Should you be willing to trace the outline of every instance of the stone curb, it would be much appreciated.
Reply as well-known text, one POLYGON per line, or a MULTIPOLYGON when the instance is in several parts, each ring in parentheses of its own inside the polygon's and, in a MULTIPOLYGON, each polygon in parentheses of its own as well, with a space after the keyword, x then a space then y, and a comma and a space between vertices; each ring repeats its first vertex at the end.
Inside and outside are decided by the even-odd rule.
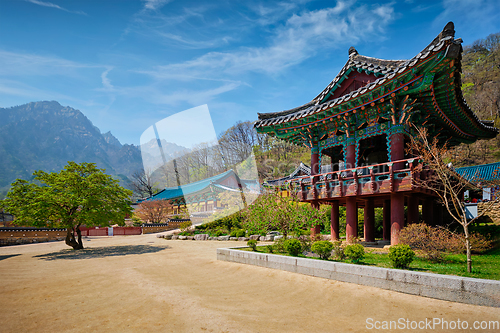
POLYGON ((415 295, 449 301, 495 307, 500 307, 500 281, 453 276, 386 268, 366 266, 296 257, 291 257, 245 251, 235 249, 219 248, 216 255, 218 260, 254 265, 268 268, 277 269, 323 278, 369 286, 415 295))
POLYGON ((230 240, 235 241, 247 241, 253 239, 263 242, 269 242, 273 241, 274 237, 272 236, 267 236, 253 235, 249 237, 231 237, 227 235, 223 236, 215 237, 211 237, 207 234, 197 234, 193 236, 184 236, 168 234, 159 234, 155 236, 158 238, 163 238, 169 240, 193 240, 206 241, 210 240, 219 241, 226 241, 230 240))

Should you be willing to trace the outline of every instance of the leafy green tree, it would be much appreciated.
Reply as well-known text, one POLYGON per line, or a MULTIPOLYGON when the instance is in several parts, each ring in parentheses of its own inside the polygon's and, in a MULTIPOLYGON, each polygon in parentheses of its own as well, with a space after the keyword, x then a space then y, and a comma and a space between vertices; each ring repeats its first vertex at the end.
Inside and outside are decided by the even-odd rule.
POLYGON ((322 223, 321 212, 313 208, 308 204, 303 204, 299 203, 296 197, 282 197, 274 191, 270 191, 262 195, 248 207, 246 219, 243 226, 251 233, 256 233, 260 234, 273 230, 278 230, 286 237, 289 233, 294 233, 299 237, 302 229, 309 228, 313 225, 317 225, 322 223))
POLYGON ((66 228, 67 232, 65 243, 75 249, 83 249, 80 226, 107 226, 111 224, 124 224, 124 219, 127 215, 131 215, 131 199, 132 191, 125 189, 119 185, 119 181, 104 173, 104 170, 97 168, 94 163, 81 163, 69 162, 59 173, 53 172, 36 171, 33 173, 35 182, 30 182, 20 179, 15 181, 2 204, 5 209, 15 216, 14 224, 38 227, 66 228))

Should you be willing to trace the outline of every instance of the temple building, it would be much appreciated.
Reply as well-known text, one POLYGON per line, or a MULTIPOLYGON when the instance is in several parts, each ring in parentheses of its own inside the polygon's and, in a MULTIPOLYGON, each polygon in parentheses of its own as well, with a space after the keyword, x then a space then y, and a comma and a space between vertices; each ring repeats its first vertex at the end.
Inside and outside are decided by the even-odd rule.
POLYGON ((265 186, 272 187, 281 187, 291 181, 303 176, 310 176, 311 174, 311 168, 305 164, 301 162, 300 162, 299 166, 289 175, 281 178, 270 180, 265 181, 263 185, 265 186))
POLYGON ((242 205, 245 197, 247 201, 253 192, 259 194, 260 188, 257 180, 252 180, 240 179, 235 171, 231 169, 218 175, 195 182, 179 186, 166 188, 150 197, 140 201, 161 200, 169 200, 173 206, 172 216, 178 214, 183 210, 187 210, 191 218, 196 217, 207 217, 232 205, 242 205))
MULTIPOLYGON (((424 222, 431 224, 439 223, 443 212, 433 193, 416 185, 415 179, 425 177, 425 172, 415 172, 417 164, 422 162, 416 155, 405 153, 405 143, 415 134, 412 125, 426 127, 430 135, 453 145, 473 142, 477 140, 494 138, 499 132, 491 123, 480 121, 466 103, 461 92, 461 68, 462 40, 454 38, 454 26, 451 21, 430 44, 410 60, 384 60, 360 55, 355 48, 350 47, 348 61, 331 83, 310 102, 290 110, 271 113, 259 113, 255 128, 260 133, 265 133, 298 145, 304 145, 311 149, 311 175, 297 178, 290 182, 295 185, 301 200, 316 206, 323 204, 331 205, 331 229, 332 239, 339 239, 339 205, 346 206, 346 238, 357 237, 357 208, 364 208, 364 240, 374 242, 374 207, 384 207, 383 238, 396 245, 399 240, 399 232, 405 222, 405 205, 407 209, 407 223, 417 222, 421 204, 424 222), (325 165, 330 165, 330 171, 321 173, 325 165)), ((313 228, 312 233, 320 231, 313 228)))

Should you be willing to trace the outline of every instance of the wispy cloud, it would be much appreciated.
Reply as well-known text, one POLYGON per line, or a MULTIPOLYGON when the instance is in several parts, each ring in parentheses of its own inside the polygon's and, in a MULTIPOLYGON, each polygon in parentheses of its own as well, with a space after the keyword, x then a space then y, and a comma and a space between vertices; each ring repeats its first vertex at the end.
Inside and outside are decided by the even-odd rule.
POLYGON ((42 89, 20 82, 13 80, 4 79, 0 78, 0 94, 5 95, 10 97, 15 96, 22 97, 32 101, 41 100, 52 100, 65 101, 77 103, 83 105, 89 105, 89 101, 76 98, 72 96, 50 90, 42 89))
POLYGON ((361 40, 366 40, 372 36, 383 34, 385 28, 394 18, 393 4, 377 5, 368 6, 364 5, 355 7, 352 2, 345 2, 339 1, 335 7, 295 14, 288 18, 282 26, 277 28, 267 47, 242 47, 232 52, 211 52, 192 60, 158 67, 152 75, 165 78, 192 77, 209 77, 218 78, 224 75, 235 75, 247 72, 258 72, 268 74, 278 73, 311 57, 324 50, 343 47, 348 43, 355 43, 361 40))
POLYGON ((85 12, 81 11, 75 11, 69 10, 58 5, 50 2, 46 2, 37 0, 24 0, 27 2, 46 7, 54 8, 65 11, 71 13, 83 15, 87 15, 85 12))
POLYGON ((237 83, 228 83, 211 89, 199 90, 179 89, 174 92, 167 94, 160 90, 156 90, 151 96, 151 102, 158 104, 177 105, 182 103, 186 103, 190 105, 196 106, 201 104, 205 104, 213 100, 217 96, 235 89, 240 85, 237 83))
POLYGON ((447 22, 459 17, 461 22, 466 26, 468 30, 475 30, 479 28, 491 31, 497 26, 494 24, 500 20, 500 13, 498 9, 498 0, 443 0, 442 3, 444 9, 442 13, 435 18, 434 22, 434 26, 440 27, 442 28, 447 22))
POLYGON ((101 74, 101 78, 102 84, 104 89, 110 91, 114 89, 114 87, 111 83, 110 79, 107 77, 108 73, 114 68, 108 68, 101 74))
POLYGON ((172 0, 144 0, 144 9, 149 10, 157 10, 162 7, 166 4, 170 2, 172 0))
POLYGON ((0 63, 3 63, 0 67, 0 75, 7 75, 23 76, 27 75, 31 76, 58 75, 71 76, 77 74, 77 70, 81 69, 96 68, 103 68, 103 65, 95 65, 80 63, 65 59, 56 57, 38 55, 34 54, 10 52, 8 51, 0 50, 0 63))
POLYGON ((146 39, 154 39, 155 42, 166 44, 172 47, 186 49, 197 49, 212 48, 227 44, 235 39, 226 34, 220 35, 220 33, 212 31, 214 27, 219 26, 224 30, 230 26, 234 29, 234 25, 228 24, 219 18, 216 20, 206 18, 211 16, 206 12, 215 9, 215 5, 209 5, 205 4, 194 7, 187 7, 183 8, 178 12, 165 14, 158 10, 147 10, 146 8, 135 14, 124 31, 121 37, 122 42, 127 35, 134 33, 146 39))

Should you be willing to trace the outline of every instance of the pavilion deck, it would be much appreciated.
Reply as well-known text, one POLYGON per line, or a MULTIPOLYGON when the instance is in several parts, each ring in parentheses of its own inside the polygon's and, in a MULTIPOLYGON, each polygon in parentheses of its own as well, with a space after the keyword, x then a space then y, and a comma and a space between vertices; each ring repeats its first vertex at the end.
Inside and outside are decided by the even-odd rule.
POLYGON ((366 166, 329 172, 310 176, 306 176, 293 179, 290 183, 294 192, 298 194, 299 200, 307 202, 337 200, 348 197, 355 197, 385 195, 397 192, 423 192, 427 194, 428 190, 421 188, 416 180, 425 179, 426 174, 430 171, 422 170, 422 163, 419 157, 389 162, 379 164, 366 166))

